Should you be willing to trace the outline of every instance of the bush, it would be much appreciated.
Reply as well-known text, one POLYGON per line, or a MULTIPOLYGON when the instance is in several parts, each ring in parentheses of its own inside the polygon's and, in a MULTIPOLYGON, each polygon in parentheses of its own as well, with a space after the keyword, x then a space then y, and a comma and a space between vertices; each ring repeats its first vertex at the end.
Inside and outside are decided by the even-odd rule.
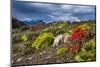
POLYGON ((45 33, 42 33, 37 37, 35 41, 33 41, 32 46, 33 48, 37 49, 42 48, 40 47, 46 44, 50 45, 52 43, 54 39, 54 35, 52 33, 48 32, 43 32, 45 33))
POLYGON ((86 61, 92 61, 96 60, 95 56, 96 58, 96 53, 95 52, 97 51, 93 50, 87 50, 89 51, 85 50, 84 51, 82 50, 79 54, 82 59, 86 61))
POLYGON ((24 34, 24 35, 21 36, 21 40, 23 41, 27 41, 28 40, 28 36, 24 34))
POLYGON ((68 52, 68 49, 66 48, 58 48, 56 54, 56 55, 61 56, 62 56, 68 52))
POLYGON ((84 61, 81 57, 80 55, 77 55, 73 58, 75 58, 75 60, 80 62, 81 60, 81 62, 84 61))
POLYGON ((31 44, 25 44, 27 45, 21 44, 16 44, 18 45, 14 44, 12 47, 13 55, 15 54, 20 57, 21 56, 23 56, 29 54, 34 53, 34 51, 31 46, 31 44))
POLYGON ((83 47, 87 50, 95 50, 96 48, 96 46, 95 39, 90 39, 89 41, 85 43, 83 47))
POLYGON ((96 59, 96 48, 95 41, 96 40, 92 39, 88 41, 84 44, 82 49, 79 53, 80 56, 83 60, 88 61, 95 61, 96 59))

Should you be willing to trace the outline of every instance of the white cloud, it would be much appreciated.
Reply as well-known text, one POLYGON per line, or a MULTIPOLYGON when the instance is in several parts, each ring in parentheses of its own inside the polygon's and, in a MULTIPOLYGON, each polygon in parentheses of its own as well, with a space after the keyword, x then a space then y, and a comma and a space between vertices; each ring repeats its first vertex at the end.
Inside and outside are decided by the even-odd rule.
POLYGON ((69 10, 73 8, 73 6, 71 5, 62 5, 61 8, 64 9, 69 10))
POLYGON ((49 16, 52 20, 59 21, 59 20, 62 21, 60 20, 67 21, 71 21, 71 22, 75 21, 80 22, 80 19, 77 17, 73 16, 69 14, 65 14, 67 15, 61 15, 63 16, 59 15, 60 16, 49 15, 49 16))
POLYGON ((47 7, 47 8, 52 6, 52 4, 48 4, 44 3, 46 4, 42 3, 31 3, 30 5, 38 7, 47 7))
POLYGON ((24 18, 28 16, 33 16, 33 14, 36 18, 45 20, 49 21, 48 20, 50 21, 51 19, 52 21, 55 20, 53 21, 58 20, 73 21, 79 21, 83 19, 84 21, 84 19, 88 19, 88 17, 91 19, 91 16, 88 15, 91 15, 92 13, 92 16, 96 16, 94 15, 95 13, 95 7, 93 6, 85 6, 75 5, 71 5, 67 4, 69 5, 65 4, 67 5, 63 4, 55 4, 41 3, 34 3, 22 4, 20 7, 20 3, 16 3, 19 4, 17 6, 19 5, 19 7, 15 7, 17 11, 18 10, 19 11, 16 15, 16 11, 14 14, 17 16, 18 14, 19 13, 23 14, 19 16, 18 17, 18 18, 22 18, 20 17, 24 18), (27 7, 21 7, 25 5, 27 7), (27 11, 24 11, 25 10, 27 11))
POLYGON ((92 6, 77 6, 76 9, 72 10, 76 13, 80 12, 84 13, 82 12, 86 13, 93 12, 94 11, 94 7, 92 6))

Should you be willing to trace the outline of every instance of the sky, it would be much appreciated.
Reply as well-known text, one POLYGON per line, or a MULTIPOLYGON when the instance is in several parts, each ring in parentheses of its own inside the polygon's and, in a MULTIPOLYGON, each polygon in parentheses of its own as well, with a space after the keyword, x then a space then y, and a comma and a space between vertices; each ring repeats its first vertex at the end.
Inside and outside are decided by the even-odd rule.
POLYGON ((42 20, 48 23, 50 22, 57 21, 72 21, 70 22, 76 21, 80 21, 91 20, 95 20, 95 15, 96 9, 95 11, 95 6, 91 5, 93 6, 80 5, 64 4, 56 4, 44 3, 28 2, 20 2, 20 0, 19 1, 13 0, 11 1, 13 1, 12 6, 12 16, 20 20, 20 21, 29 20, 42 20))

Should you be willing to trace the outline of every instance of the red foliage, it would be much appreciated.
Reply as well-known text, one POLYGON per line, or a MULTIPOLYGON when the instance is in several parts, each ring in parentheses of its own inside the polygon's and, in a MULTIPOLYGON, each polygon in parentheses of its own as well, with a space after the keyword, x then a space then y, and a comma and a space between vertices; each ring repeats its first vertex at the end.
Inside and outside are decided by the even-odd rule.
POLYGON ((78 44, 74 45, 67 45, 68 50, 69 49, 74 53, 80 52, 79 51, 82 47, 82 45, 78 44))
POLYGON ((76 28, 78 29, 75 29, 71 35, 70 35, 68 39, 70 39, 68 40, 72 42, 72 44, 70 44, 66 43, 65 46, 65 47, 69 49, 74 53, 80 52, 78 51, 83 47, 82 44, 83 43, 85 39, 89 39, 90 38, 94 36, 92 35, 96 34, 88 29, 76 28))
POLYGON ((69 40, 74 41, 72 40, 77 40, 77 39, 81 40, 85 39, 85 35, 87 31, 88 30, 79 28, 75 30, 74 30, 72 34, 69 38, 69 40))
POLYGON ((39 24, 33 25, 32 27, 32 31, 35 31, 39 29, 43 29, 45 26, 45 25, 41 23, 39 24))

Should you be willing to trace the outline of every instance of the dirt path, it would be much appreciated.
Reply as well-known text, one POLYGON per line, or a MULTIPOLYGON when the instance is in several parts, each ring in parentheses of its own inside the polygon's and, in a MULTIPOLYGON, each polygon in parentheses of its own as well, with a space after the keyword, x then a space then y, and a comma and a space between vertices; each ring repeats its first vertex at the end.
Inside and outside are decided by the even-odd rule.
POLYGON ((66 56, 63 57, 59 57, 61 58, 55 56, 56 52, 56 48, 48 48, 50 49, 46 49, 36 53, 25 56, 15 59, 14 58, 13 65, 27 65, 34 64, 32 65, 37 64, 49 64, 60 63, 71 62, 74 61, 72 62, 76 61, 73 59, 71 53, 70 55, 70 51, 66 56))

